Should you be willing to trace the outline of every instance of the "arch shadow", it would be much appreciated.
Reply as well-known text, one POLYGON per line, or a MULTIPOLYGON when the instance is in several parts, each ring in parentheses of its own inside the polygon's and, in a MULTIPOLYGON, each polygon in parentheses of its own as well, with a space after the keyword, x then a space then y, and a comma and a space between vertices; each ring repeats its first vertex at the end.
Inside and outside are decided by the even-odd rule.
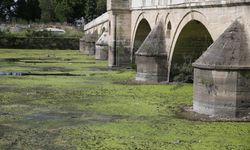
POLYGON ((171 43, 169 62, 168 61, 169 66, 168 77, 169 77, 168 81, 187 82, 192 82, 193 76, 193 72, 192 63, 201 56, 204 51, 213 43, 213 40, 208 28, 209 24, 204 15, 199 12, 193 11, 191 11, 185 15, 179 24, 173 38, 172 45, 171 43))
POLYGON ((136 29, 134 33, 133 43, 132 50, 132 64, 135 64, 135 54, 136 52, 140 47, 151 31, 151 28, 149 22, 144 18, 142 18, 138 24, 136 29))

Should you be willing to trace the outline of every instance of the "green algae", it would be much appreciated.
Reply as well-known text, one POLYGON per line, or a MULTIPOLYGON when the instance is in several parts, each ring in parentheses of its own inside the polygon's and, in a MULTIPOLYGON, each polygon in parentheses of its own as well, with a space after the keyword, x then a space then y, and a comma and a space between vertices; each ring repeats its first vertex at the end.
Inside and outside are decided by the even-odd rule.
POLYGON ((6 62, 2 59, 0 62, 0 71, 4 71, 40 73, 61 73, 65 72, 77 74, 87 74, 87 76, 0 76, 0 149, 49 149, 53 150, 62 149, 99 149, 148 149, 152 150, 156 149, 160 149, 164 150, 169 149, 206 149, 210 150, 225 149, 250 149, 250 127, 249 123, 226 122, 195 122, 177 118, 175 114, 179 107, 185 105, 192 105, 192 84, 186 84, 169 85, 147 84, 130 84, 135 75, 135 71, 127 69, 119 69, 113 70, 105 69, 107 61, 95 61, 94 57, 82 55, 77 51, 61 50, 14 50, 2 49, 0 58, 8 59, 18 58, 19 61, 6 62), (28 57, 30 61, 39 61, 39 63, 26 63, 28 57), (42 70, 47 67, 55 68, 50 70, 42 70), (69 70, 57 69, 58 68, 69 68, 69 70))

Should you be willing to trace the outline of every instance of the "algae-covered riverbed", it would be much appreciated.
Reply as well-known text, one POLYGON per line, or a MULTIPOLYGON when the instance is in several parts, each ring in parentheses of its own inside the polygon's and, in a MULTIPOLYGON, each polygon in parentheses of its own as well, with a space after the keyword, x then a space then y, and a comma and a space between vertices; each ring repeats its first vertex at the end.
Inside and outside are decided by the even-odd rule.
POLYGON ((129 150, 139 149, 144 150, 159 150, 190 149, 227 150, 231 149, 250 150, 250 124, 246 122, 212 122, 190 121, 178 118, 175 113, 181 106, 192 105, 192 84, 165 85, 135 84, 131 81, 135 75, 135 71, 126 69, 118 69, 111 71, 106 68, 107 61, 96 61, 93 57, 80 55, 78 51, 60 50, 16 50, 0 49, 0 150, 82 150, 95 149, 99 150, 104 149, 110 150, 114 149, 129 150))

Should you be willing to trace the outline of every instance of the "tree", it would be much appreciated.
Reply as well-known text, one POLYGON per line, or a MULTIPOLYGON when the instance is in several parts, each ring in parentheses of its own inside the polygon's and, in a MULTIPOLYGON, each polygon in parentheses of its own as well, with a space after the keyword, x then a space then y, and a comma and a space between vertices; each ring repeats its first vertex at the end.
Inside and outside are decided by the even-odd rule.
POLYGON ((64 1, 57 3, 55 9, 55 15, 57 20, 61 22, 66 22, 67 20, 67 15, 70 13, 71 9, 68 5, 69 4, 65 1, 64 1))
POLYGON ((30 13, 30 20, 34 21, 38 19, 41 19, 41 8, 39 6, 39 1, 37 0, 27 0, 27 6, 30 13))
POLYGON ((98 16, 104 13, 105 11, 106 13, 106 0, 86 0, 85 13, 85 18, 87 22, 88 22, 92 20, 98 16))
POLYGON ((85 11, 85 18, 88 23, 90 21, 97 17, 96 11, 96 7, 97 5, 96 0, 86 0, 85 11))
POLYGON ((36 21, 36 20, 41 18, 41 10, 39 6, 39 1, 37 0, 17 0, 16 4, 16 8, 15 13, 16 11, 16 17, 19 18, 23 19, 29 22, 32 21, 36 21))
POLYGON ((14 16, 21 19, 25 20, 29 22, 31 21, 35 22, 37 20, 42 19, 40 20, 46 23, 51 22, 58 22, 56 21, 72 23, 76 20, 82 18, 80 17, 84 17, 87 22, 91 21, 92 20, 106 11, 106 0, 0 0, 0 19, 4 21, 14 16))
POLYGON ((41 19, 42 21, 47 23, 48 22, 52 22, 56 21, 55 13, 56 1, 57 0, 39 0, 39 6, 41 9, 41 19))
POLYGON ((13 0, 0 0, 0 20, 5 21, 9 20, 15 15, 14 13, 15 5, 15 1, 13 0))
POLYGON ((107 8, 106 7, 106 0, 97 0, 96 14, 99 16, 100 15, 106 12, 107 8))
POLYGON ((71 0, 70 3, 70 7, 71 7, 73 11, 72 10, 68 16, 68 22, 69 22, 73 23, 76 19, 80 19, 81 17, 85 17, 85 11, 86 5, 85 7, 86 0, 71 0))
POLYGON ((42 10, 42 21, 48 22, 51 21, 56 21, 73 23, 75 20, 85 16, 85 10, 84 12, 85 6, 85 1, 87 0, 50 0, 54 2, 48 4, 48 3, 44 1, 49 1, 47 0, 40 0, 41 3, 40 6, 42 10), (49 8, 54 8, 52 9, 49 8), (48 15, 50 14, 51 16, 48 15))
POLYGON ((28 10, 26 0, 18 0, 16 3, 16 11, 15 9, 16 17, 19 18, 20 18, 28 21, 29 19, 28 20, 29 16, 29 11, 28 13, 27 8, 28 10))
POLYGON ((85 0, 57 0, 56 8, 55 11, 56 17, 59 21, 63 22, 66 21, 70 23, 73 23, 75 20, 80 18, 84 16, 85 0))

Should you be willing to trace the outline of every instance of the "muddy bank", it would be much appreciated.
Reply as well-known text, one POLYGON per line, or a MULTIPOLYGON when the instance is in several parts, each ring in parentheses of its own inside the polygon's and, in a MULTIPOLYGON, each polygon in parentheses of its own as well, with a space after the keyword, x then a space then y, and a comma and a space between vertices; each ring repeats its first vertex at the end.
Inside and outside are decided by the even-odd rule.
POLYGON ((203 114, 201 114, 194 112, 192 107, 184 106, 185 107, 181 107, 176 113, 177 118, 186 119, 191 121, 195 121, 212 122, 250 122, 250 114, 242 117, 240 118, 225 118, 217 116, 211 116, 203 114))

